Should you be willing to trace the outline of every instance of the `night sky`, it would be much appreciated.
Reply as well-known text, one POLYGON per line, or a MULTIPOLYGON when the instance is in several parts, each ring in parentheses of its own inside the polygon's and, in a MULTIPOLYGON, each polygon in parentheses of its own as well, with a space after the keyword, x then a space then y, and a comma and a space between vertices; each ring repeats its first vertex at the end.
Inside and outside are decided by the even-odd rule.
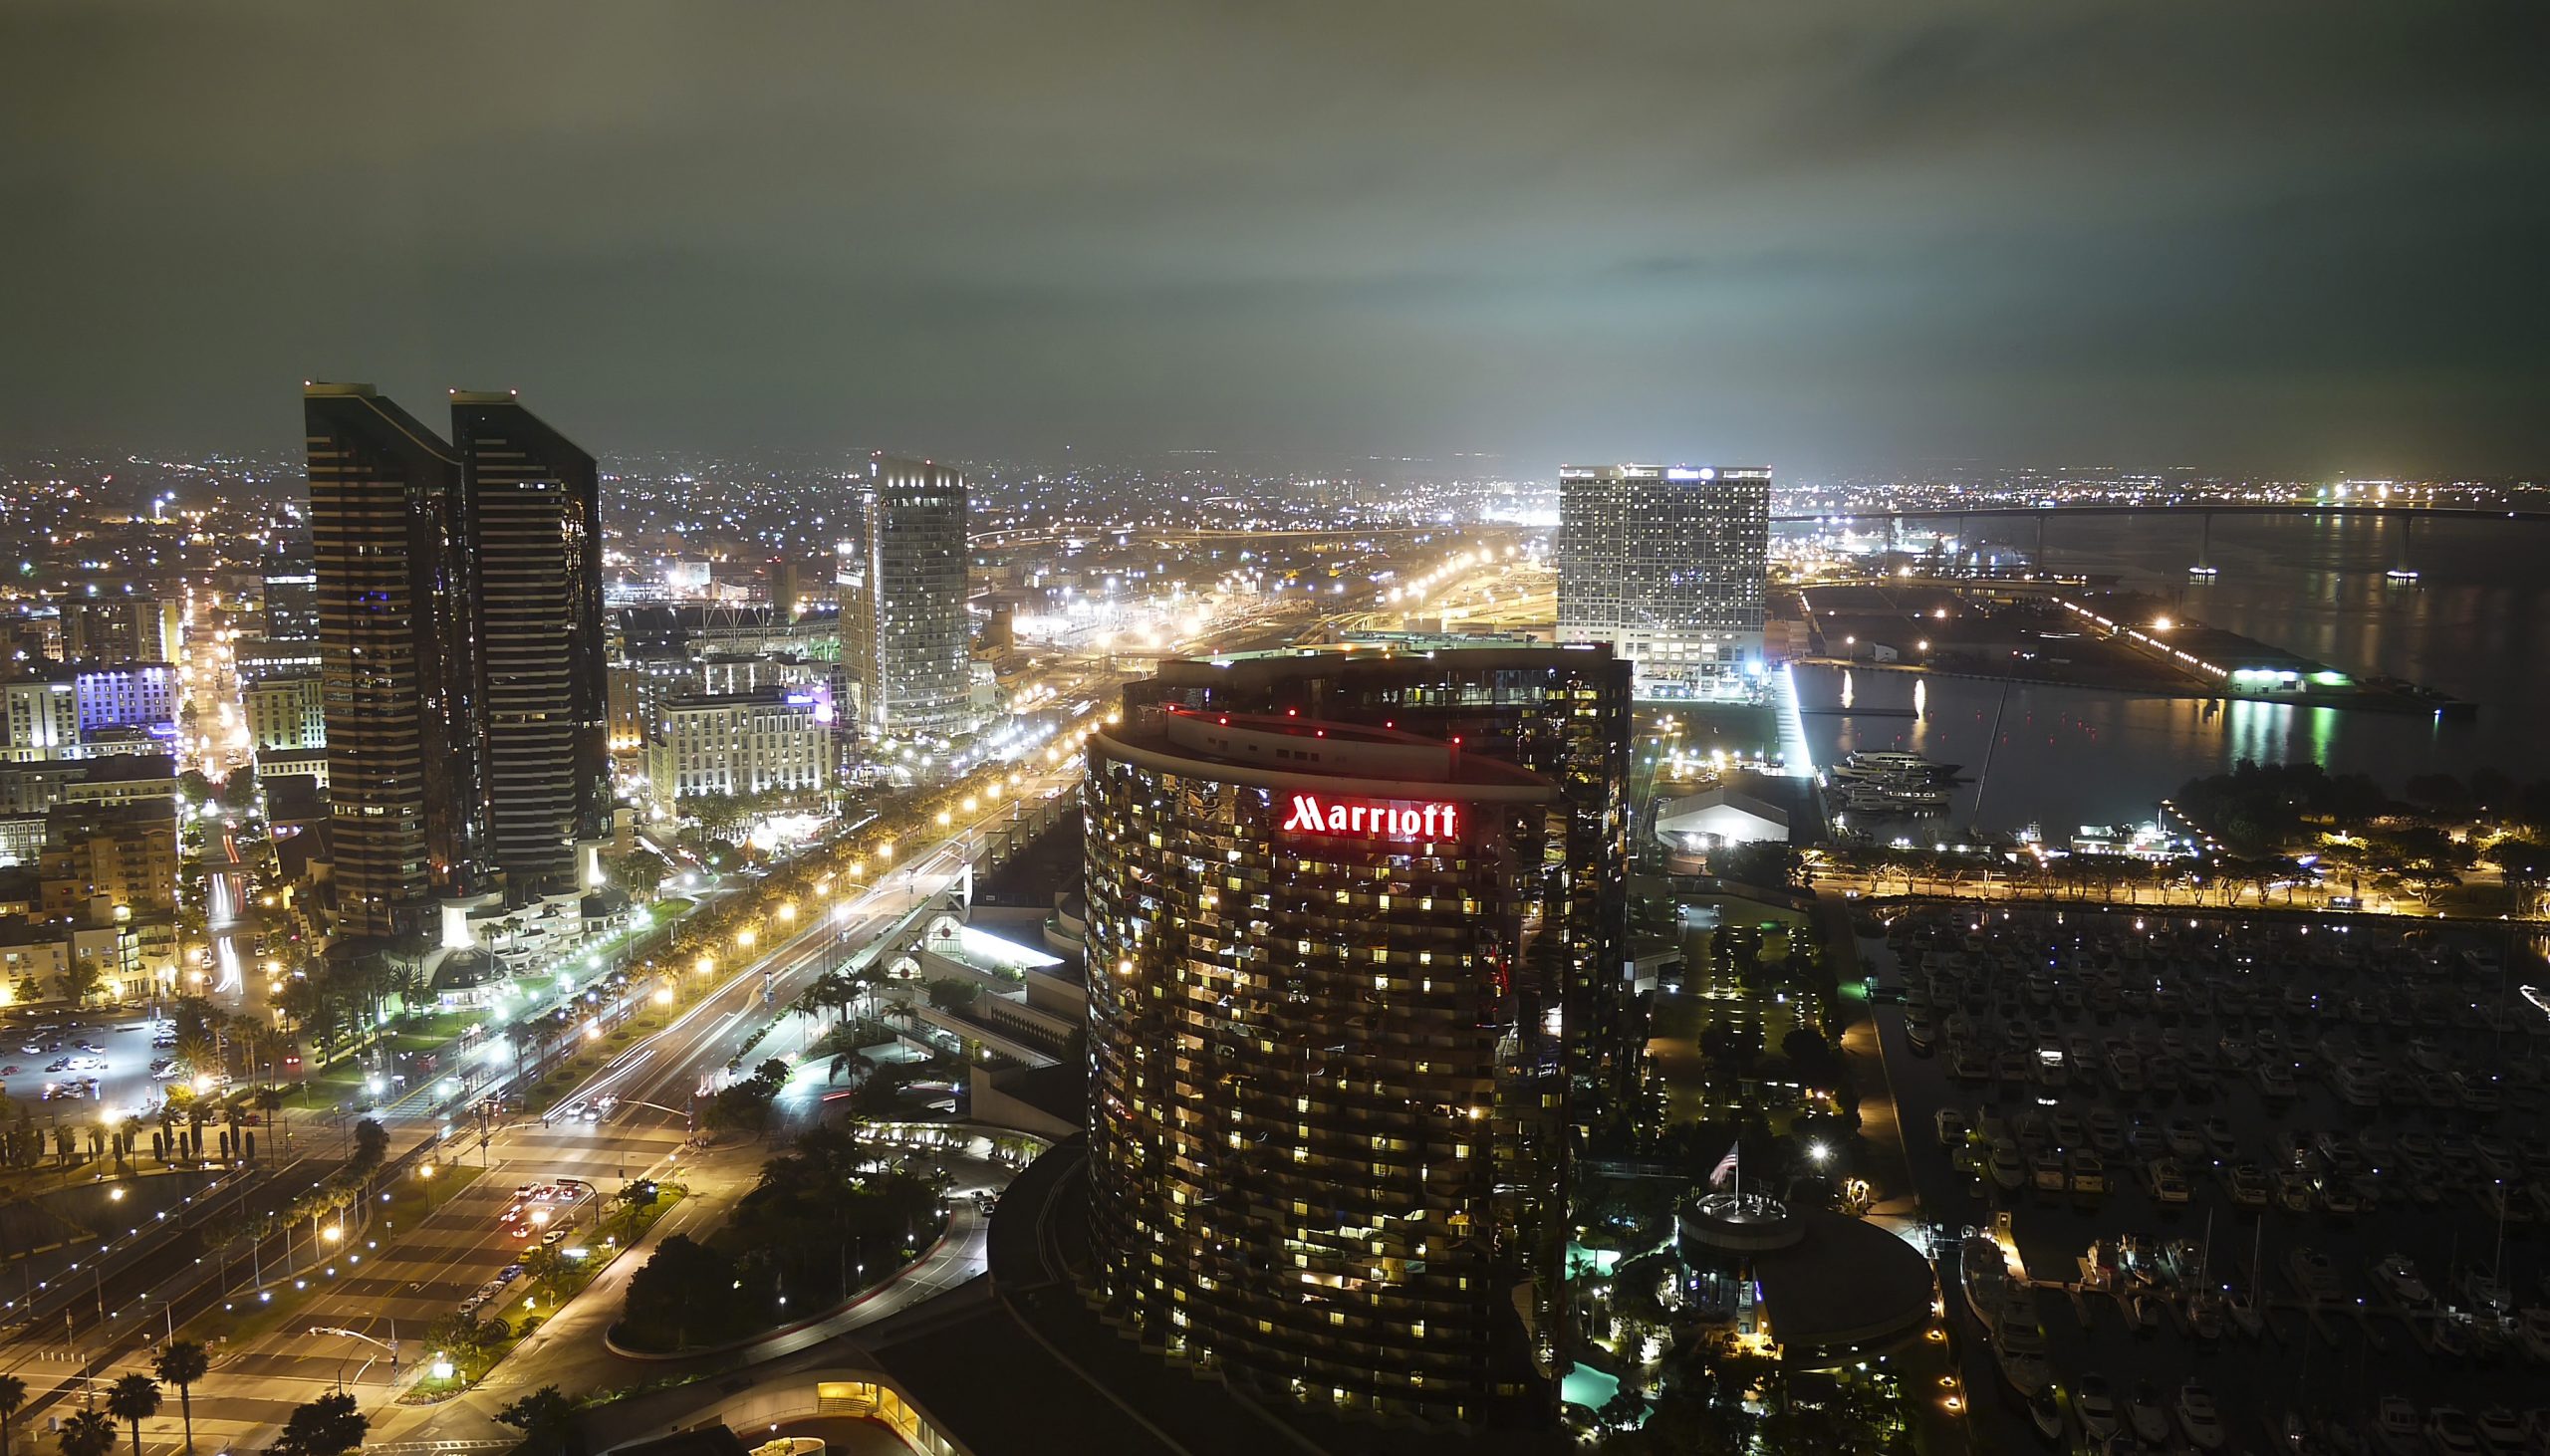
POLYGON ((2536 3, 980 3, 78 4, 15 0, 0 9, 1 446, 296 449, 303 377, 373 379, 429 413, 442 386, 512 387, 596 450, 889 447, 960 456, 1218 448, 1317 458, 1485 452, 1517 474, 1569 457, 1763 460, 1792 475, 1969 460, 2362 474, 2550 472, 2550 10, 2536 3))

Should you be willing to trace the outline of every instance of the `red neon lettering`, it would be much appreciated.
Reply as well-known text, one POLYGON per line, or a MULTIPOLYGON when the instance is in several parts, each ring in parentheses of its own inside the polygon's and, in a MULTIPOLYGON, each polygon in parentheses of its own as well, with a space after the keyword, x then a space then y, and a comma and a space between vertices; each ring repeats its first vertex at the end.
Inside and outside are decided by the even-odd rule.
POLYGON ((1291 796, 1288 815, 1280 827, 1283 833, 1428 840, 1457 838, 1458 812, 1456 805, 1440 803, 1427 804, 1324 802, 1315 795, 1298 793, 1291 796))

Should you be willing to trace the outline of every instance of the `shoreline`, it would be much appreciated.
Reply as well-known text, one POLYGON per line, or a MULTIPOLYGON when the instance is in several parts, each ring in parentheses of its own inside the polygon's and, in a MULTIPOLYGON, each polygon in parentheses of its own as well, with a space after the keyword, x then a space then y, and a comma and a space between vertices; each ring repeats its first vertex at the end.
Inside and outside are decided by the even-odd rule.
MULTIPOLYGON (((1792 658, 1794 665, 1896 673, 2031 686, 2078 689, 2132 696, 2228 704, 2238 702, 2376 713, 2394 716, 2428 716, 2462 723, 2476 718, 2480 704, 2460 699, 2423 699, 2402 694, 2364 693, 2294 693, 2260 694, 2229 692, 2192 685, 2177 687, 2155 683, 2119 683, 1935 667, 1900 662, 1875 662, 1818 655, 1792 658)), ((1801 707, 1801 713, 1848 716, 1855 710, 1838 706, 1801 707)), ((1901 709, 1872 708, 1870 715, 1905 717, 1901 709)))

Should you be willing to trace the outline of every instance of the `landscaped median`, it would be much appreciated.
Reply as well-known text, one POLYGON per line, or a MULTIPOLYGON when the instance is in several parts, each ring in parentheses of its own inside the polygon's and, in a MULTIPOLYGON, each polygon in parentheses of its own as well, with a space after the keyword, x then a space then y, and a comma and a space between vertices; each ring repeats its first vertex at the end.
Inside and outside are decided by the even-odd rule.
POLYGON ((400 1404, 434 1404, 468 1389, 602 1274, 619 1257, 642 1240, 649 1227, 688 1192, 681 1184, 639 1182, 622 1194, 590 1244, 571 1239, 526 1252, 519 1290, 487 1318, 453 1315, 427 1331, 419 1377, 399 1396, 400 1404))
MULTIPOLYGON (((329 1228, 346 1228, 344 1220, 313 1231, 300 1244, 335 1256, 313 1259, 299 1274, 279 1273, 267 1287, 226 1294, 219 1308, 208 1311, 183 1325, 181 1336, 217 1346, 223 1342, 240 1343, 275 1331, 295 1329, 313 1298, 329 1290, 338 1279, 359 1276, 366 1260, 379 1257, 378 1245, 403 1225, 412 1228, 480 1176, 480 1168, 456 1166, 441 1167, 432 1178, 400 1177, 370 1195, 375 1201, 364 1210, 371 1222, 358 1222, 354 1232, 327 1239, 329 1228), (375 1227, 382 1237, 365 1237, 375 1227)), ((230 1252, 222 1259, 226 1272, 246 1272, 255 1268, 252 1261, 230 1252)))
POLYGON ((948 1176, 931 1157, 850 1129, 827 1125, 807 1132, 766 1163, 759 1184, 739 1200, 725 1224, 703 1240, 672 1235, 628 1279, 626 1311, 605 1336, 613 1351, 638 1357, 689 1356, 747 1343, 825 1317, 855 1302, 932 1250, 949 1227, 948 1176))

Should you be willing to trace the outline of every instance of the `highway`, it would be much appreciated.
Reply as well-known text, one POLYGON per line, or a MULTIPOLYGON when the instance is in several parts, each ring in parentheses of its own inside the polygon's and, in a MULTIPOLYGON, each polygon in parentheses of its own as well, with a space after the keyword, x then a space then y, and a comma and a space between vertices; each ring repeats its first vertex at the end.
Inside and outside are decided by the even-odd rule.
MULTIPOLYGON (((556 1102, 551 1118, 527 1117, 496 1129, 482 1146, 473 1125, 445 1144, 451 1158, 485 1166, 477 1181, 408 1228, 364 1228, 315 1277, 321 1291, 283 1328, 217 1349, 214 1368, 192 1393, 198 1449, 262 1447, 291 1408, 343 1383, 375 1418, 377 1438, 487 1441, 511 1434, 491 1416, 527 1383, 586 1388, 647 1377, 659 1369, 608 1354, 598 1335, 617 1314, 626 1279, 661 1237, 712 1228, 757 1177, 765 1145, 694 1149, 681 1113, 694 1092, 714 1088, 746 1038, 776 1017, 780 1025, 753 1049, 752 1062, 797 1051, 820 1029, 786 1010, 807 982, 890 930, 961 877, 973 846, 1027 801, 1060 796, 1078 782, 1077 765, 1025 777, 1019 789, 971 820, 951 825, 893 872, 808 914, 802 928, 728 969, 713 992, 586 1077, 556 1102), (421 1334, 520 1252, 498 1236, 498 1218, 519 1184, 574 1177, 608 1199, 628 1178, 674 1178, 692 1189, 647 1235, 469 1395, 432 1408, 395 1405, 395 1394, 425 1355, 421 1334), (620 1101, 595 1121, 565 1114, 608 1093, 620 1101)), ((982 1269, 982 1221, 961 1201, 949 1237, 902 1279, 819 1327, 775 1335, 747 1357, 775 1356, 897 1312, 962 1283, 982 1269)), ((25 1377, 34 1401, 46 1402, 81 1370, 80 1351, 47 1347, 32 1331, 0 1351, 0 1366, 25 1377)), ((431 1087, 382 1110, 397 1151, 446 1132, 431 1087)), ((142 1423, 140 1456, 170 1456, 182 1443, 173 1391, 159 1416, 142 1423)), ((92 1377, 96 1380, 145 1367, 149 1350, 128 1332, 125 1349, 92 1377)), ((958 1161, 959 1187, 1002 1187, 1008 1176, 997 1164, 958 1161)), ((820 1116, 820 1100, 784 1096, 780 1110, 795 1117, 820 1116)))

